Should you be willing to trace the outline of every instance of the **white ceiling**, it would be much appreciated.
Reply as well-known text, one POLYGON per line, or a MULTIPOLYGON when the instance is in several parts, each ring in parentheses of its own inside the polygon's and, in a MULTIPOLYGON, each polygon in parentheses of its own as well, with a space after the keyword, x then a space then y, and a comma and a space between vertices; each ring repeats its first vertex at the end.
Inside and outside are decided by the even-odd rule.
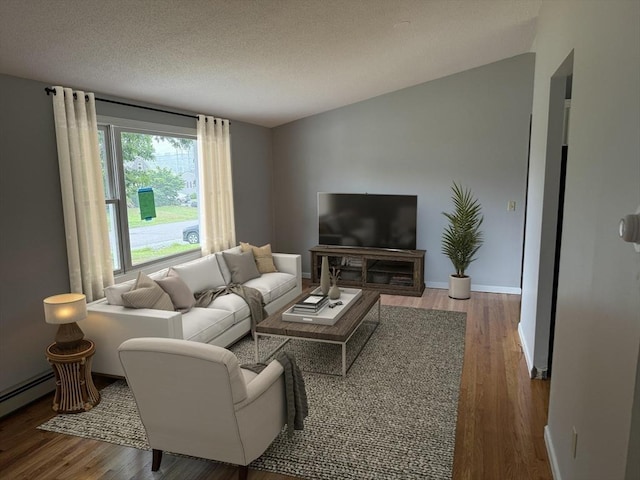
POLYGON ((57 0, 0 0, 0 73, 207 114, 211 114, 270 127, 530 51, 535 33, 535 23, 542 0, 57 0))

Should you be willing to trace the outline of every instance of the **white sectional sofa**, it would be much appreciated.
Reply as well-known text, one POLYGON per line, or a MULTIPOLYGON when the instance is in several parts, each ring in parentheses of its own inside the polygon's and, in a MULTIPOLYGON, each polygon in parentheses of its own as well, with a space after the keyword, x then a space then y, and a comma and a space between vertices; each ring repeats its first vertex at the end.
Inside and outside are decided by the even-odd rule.
MULTIPOLYGON (((233 293, 219 296, 206 307, 192 307, 188 312, 124 307, 122 294, 133 290, 136 279, 108 287, 105 291, 106 297, 88 304, 88 318, 80 324, 87 338, 96 342, 96 352, 93 358, 92 372, 116 376, 125 376, 118 358, 118 346, 129 338, 148 337, 175 338, 211 344, 225 348, 250 332, 251 322, 249 306, 241 297, 233 293)), ((271 314, 293 300, 302 290, 301 267, 301 255, 273 253, 272 258, 277 272, 263 273, 258 277, 245 281, 243 285, 259 290, 263 296, 266 313, 271 314)), ((228 250, 210 255, 151 274, 149 278, 157 280, 167 276, 168 271, 172 269, 171 275, 178 275, 193 293, 232 284, 232 274, 223 254, 238 254, 242 252, 239 246, 228 250)))

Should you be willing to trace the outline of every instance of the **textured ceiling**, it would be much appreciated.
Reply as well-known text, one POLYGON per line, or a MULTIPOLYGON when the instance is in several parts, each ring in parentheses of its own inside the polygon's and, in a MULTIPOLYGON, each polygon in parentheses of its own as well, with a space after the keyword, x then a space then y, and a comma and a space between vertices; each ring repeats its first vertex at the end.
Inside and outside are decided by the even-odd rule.
POLYGON ((0 0, 0 73, 68 86, 268 126, 273 126, 530 51, 535 33, 535 22, 542 0, 103 0, 0 0))

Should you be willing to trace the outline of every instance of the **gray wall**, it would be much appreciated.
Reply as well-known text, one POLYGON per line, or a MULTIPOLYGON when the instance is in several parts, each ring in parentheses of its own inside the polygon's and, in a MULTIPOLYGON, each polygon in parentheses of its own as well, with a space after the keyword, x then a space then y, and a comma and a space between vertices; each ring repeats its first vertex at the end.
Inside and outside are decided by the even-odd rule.
POLYGON ((617 223, 623 215, 634 212, 640 203, 640 24, 640 2, 617 1, 582 1, 542 2, 534 48, 536 53, 531 150, 531 175, 520 330, 529 359, 538 360, 538 352, 547 350, 550 325, 539 324, 546 314, 536 310, 545 279, 541 268, 551 251, 542 232, 548 188, 546 170, 553 167, 547 146, 550 128, 549 109, 551 78, 573 50, 573 76, 564 215, 548 423, 545 435, 555 479, 576 480, 637 478, 640 453, 638 447, 640 398, 637 387, 640 338, 640 254, 618 237, 617 223), (573 429, 578 434, 576 456, 573 451, 573 429))
POLYGON ((44 92, 44 84, 0 75, 1 108, 0 113, 0 349, 0 393, 49 369, 44 350, 53 340, 57 328, 45 323, 42 300, 48 296, 69 291, 69 281, 56 145, 51 100, 44 92))
POLYGON ((274 195, 276 222, 275 236, 278 250, 303 253, 303 271, 310 272, 308 249, 318 243, 316 192, 352 192, 418 194, 418 248, 427 250, 425 272, 427 285, 445 287, 453 268, 448 259, 441 254, 441 235, 446 220, 440 212, 451 211, 450 187, 453 180, 470 187, 483 205, 485 242, 469 271, 474 289, 519 293, 521 268, 529 129, 533 85, 534 55, 526 54, 300 120, 274 129, 273 154, 275 169, 274 195), (511 199, 517 202, 516 212, 507 212, 507 204, 511 199))
MULTIPOLYGON (((44 354, 45 347, 53 340, 56 328, 45 323, 42 302, 45 297, 69 291, 69 282, 52 104, 44 89, 48 84, 8 76, 0 75, 1 108, 0 113, 0 290, 0 368, 0 393, 8 393, 19 384, 50 370, 44 354)), ((273 223, 271 195, 271 135, 269 129, 231 120, 231 125, 236 227, 238 239, 259 244, 270 242, 273 223)), ((105 103, 96 102, 98 114, 152 122, 195 127, 195 119, 105 103)), ((98 97, 114 99, 96 93, 98 97)))

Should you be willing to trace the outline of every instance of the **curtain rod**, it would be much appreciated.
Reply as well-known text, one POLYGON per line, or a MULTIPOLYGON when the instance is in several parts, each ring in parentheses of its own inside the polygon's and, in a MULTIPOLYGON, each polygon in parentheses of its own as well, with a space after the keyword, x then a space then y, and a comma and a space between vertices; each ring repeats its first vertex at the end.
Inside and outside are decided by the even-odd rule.
MULTIPOLYGON (((143 106, 117 101, 95 97, 95 100, 98 101, 137 108, 180 116, 191 118, 198 120, 198 116, 194 115, 180 113, 167 110, 150 107, 143 106)), ((56 89, 47 87, 44 89, 48 96, 52 93, 55 95, 57 95, 56 89)), ((73 95, 75 99, 77 99, 77 95, 75 92, 73 95)), ((85 100, 89 97, 85 95, 85 100)), ((216 123, 215 118, 213 123, 216 123)), ((229 120, 229 126, 231 123, 229 120)))

